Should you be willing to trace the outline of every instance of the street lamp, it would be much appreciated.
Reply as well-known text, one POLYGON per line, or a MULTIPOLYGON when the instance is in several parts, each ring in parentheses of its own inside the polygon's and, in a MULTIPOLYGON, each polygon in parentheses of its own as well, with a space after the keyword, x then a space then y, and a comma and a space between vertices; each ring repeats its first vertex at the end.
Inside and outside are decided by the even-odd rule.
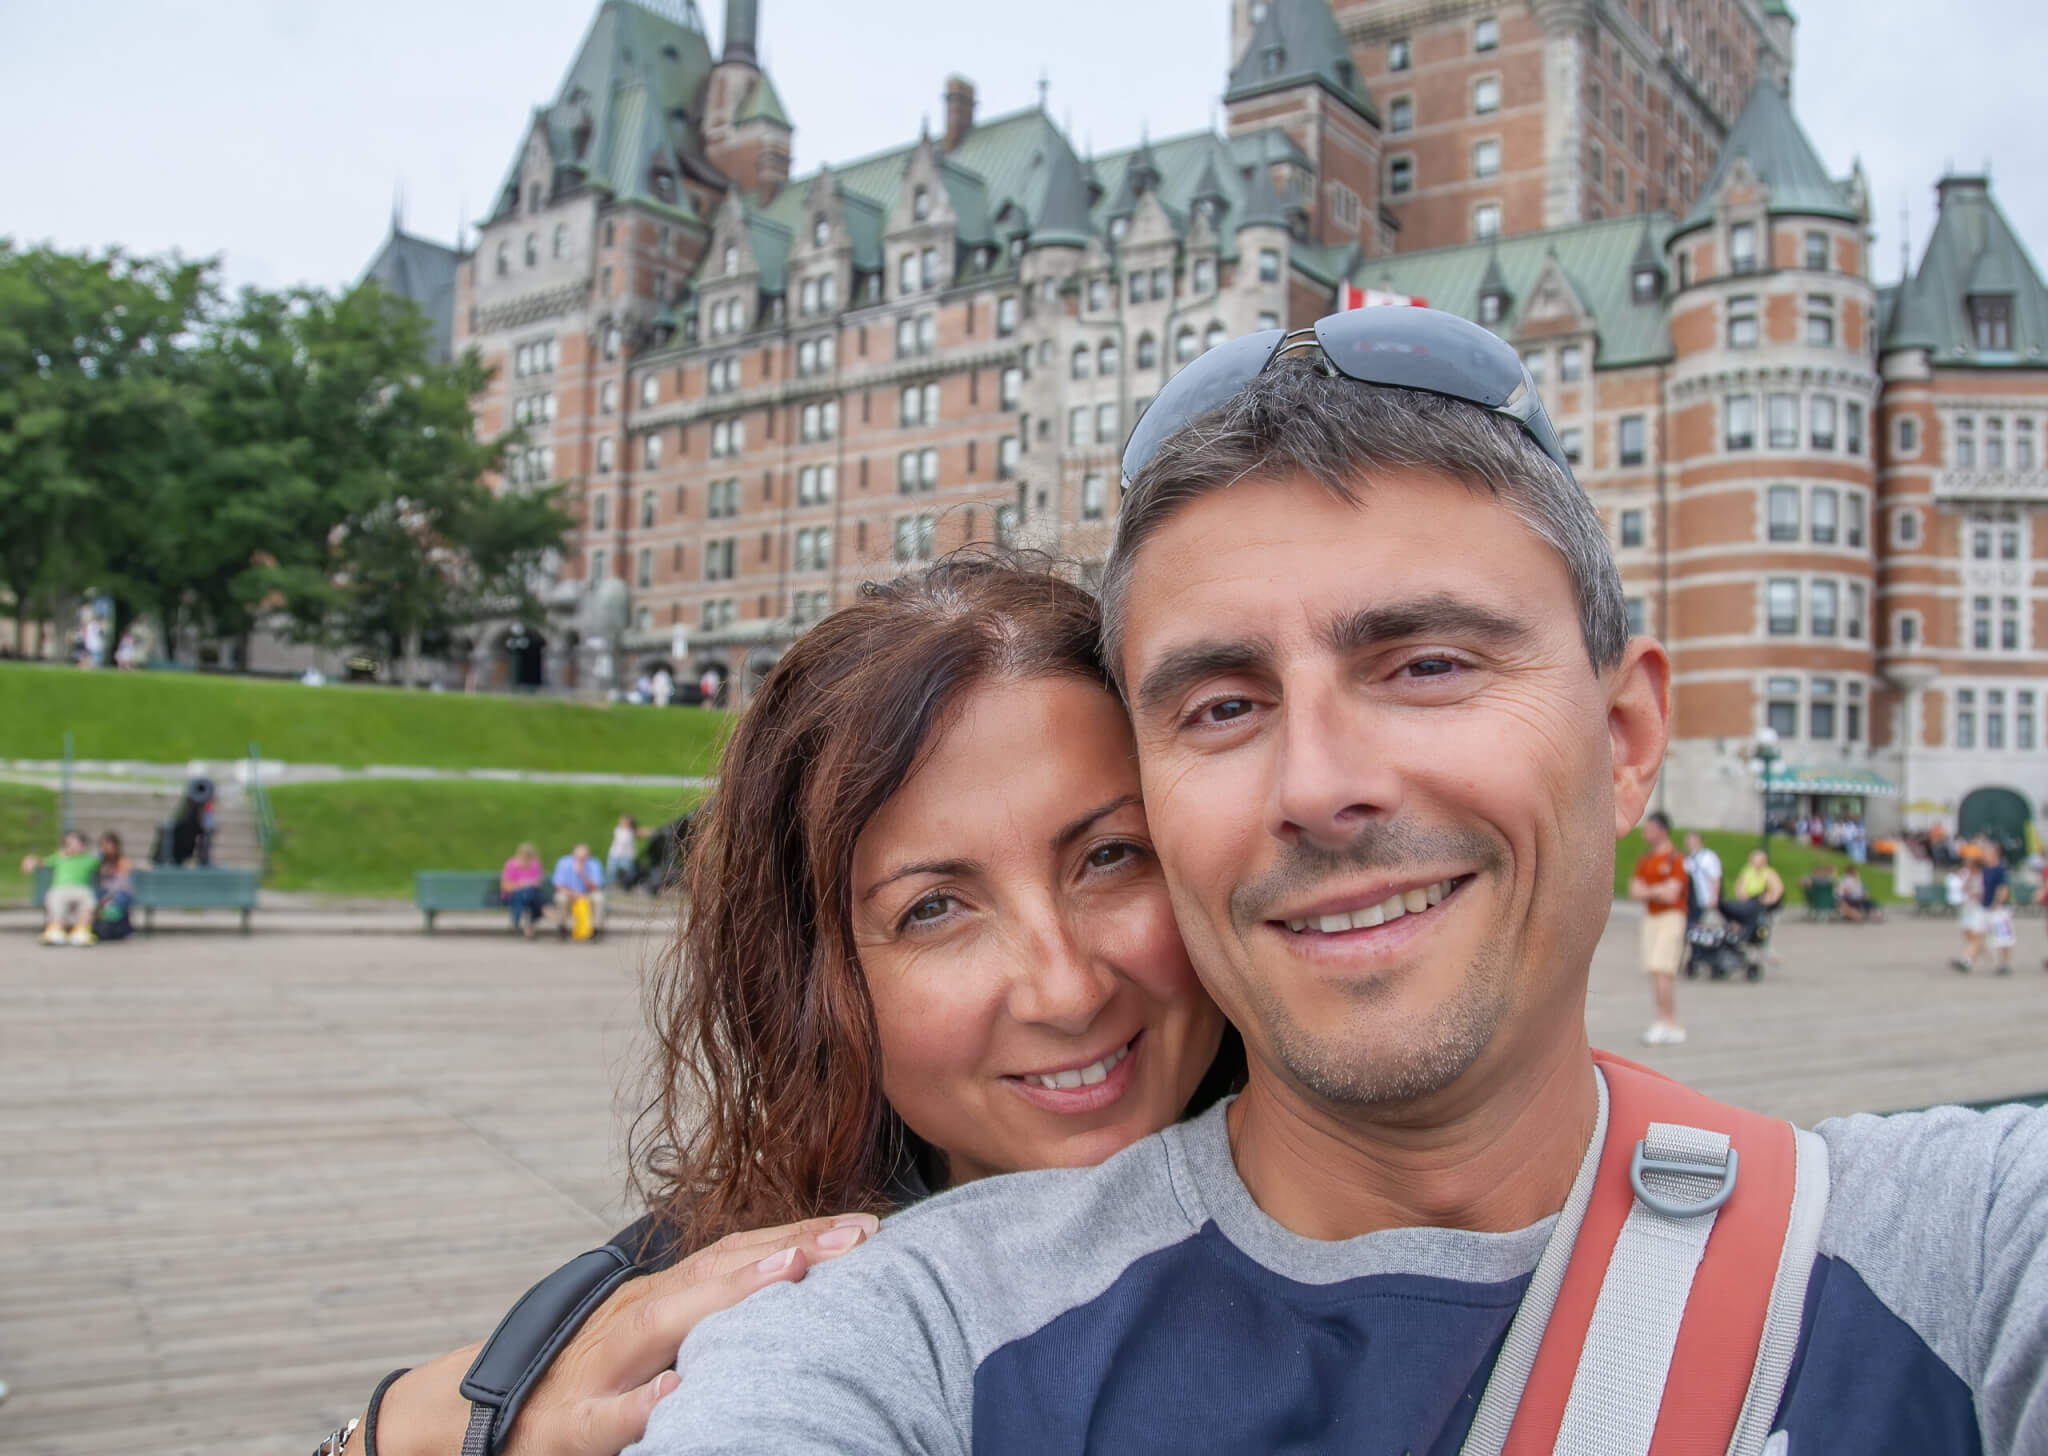
POLYGON ((1770 831, 1770 815, 1774 765, 1782 757, 1777 747, 1778 735, 1768 724, 1759 733, 1752 762, 1759 769, 1761 781, 1762 819, 1760 846, 1768 859, 1768 850, 1770 831))

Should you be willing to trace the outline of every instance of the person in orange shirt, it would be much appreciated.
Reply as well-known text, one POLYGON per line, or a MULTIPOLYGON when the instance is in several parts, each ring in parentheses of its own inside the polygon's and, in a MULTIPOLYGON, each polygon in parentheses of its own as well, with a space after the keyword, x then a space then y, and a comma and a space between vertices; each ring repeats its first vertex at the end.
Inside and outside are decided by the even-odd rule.
POLYGON ((1686 1032, 1678 1020, 1675 1004, 1675 979, 1685 948, 1688 873, 1672 842, 1670 820, 1661 810, 1648 815, 1643 826, 1647 851, 1637 862, 1632 873, 1629 895, 1646 906, 1640 941, 1644 967, 1651 979, 1656 1018, 1641 1036, 1646 1045, 1678 1044, 1686 1041, 1686 1032))

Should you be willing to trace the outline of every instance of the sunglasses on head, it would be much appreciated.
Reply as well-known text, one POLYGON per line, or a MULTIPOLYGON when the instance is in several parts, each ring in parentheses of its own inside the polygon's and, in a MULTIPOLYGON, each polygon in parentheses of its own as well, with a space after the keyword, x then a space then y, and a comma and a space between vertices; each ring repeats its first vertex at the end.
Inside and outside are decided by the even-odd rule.
POLYGON ((1364 383, 1426 391, 1467 402, 1514 420, 1569 478, 1575 478, 1525 365, 1515 350, 1489 330, 1453 314, 1416 307, 1386 306, 1349 310, 1324 317, 1308 329, 1269 329, 1224 342, 1180 370, 1152 402, 1126 442, 1121 469, 1126 489, 1166 440, 1199 418, 1223 406, 1283 354, 1318 349, 1328 371, 1364 383))

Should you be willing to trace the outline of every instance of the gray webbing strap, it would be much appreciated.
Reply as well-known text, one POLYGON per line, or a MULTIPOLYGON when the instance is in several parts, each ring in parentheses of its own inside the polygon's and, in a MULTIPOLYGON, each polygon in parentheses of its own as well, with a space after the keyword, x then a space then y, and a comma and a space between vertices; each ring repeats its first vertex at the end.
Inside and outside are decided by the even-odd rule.
POLYGON ((1596 1121, 1586 1154, 1513 1319, 1461 1450, 1461 1456, 1501 1456, 1558 1295, 1596 1182, 1609 1119, 1609 1096, 1604 1075, 1595 1067, 1598 1104, 1596 1121))
POLYGON ((1557 1438, 1556 1450, 1615 1456, 1646 1456, 1655 1428, 1675 1345, 1694 1277, 1719 1209, 1734 1186, 1737 1162, 1726 1134, 1672 1124, 1652 1123, 1636 1151, 1631 1180, 1637 1196, 1620 1234, 1601 1285, 1557 1438))
POLYGON ((1830 1177, 1825 1140, 1811 1131, 1795 1129, 1795 1178, 1791 1212, 1751 1380, 1728 1451, 1730 1456, 1763 1456, 1791 1368, 1803 1320, 1806 1295, 1829 1195, 1830 1177))
POLYGON ((472 1403, 471 1414, 462 1445, 461 1456, 491 1456, 491 1432, 497 1413, 494 1407, 479 1402, 472 1403))

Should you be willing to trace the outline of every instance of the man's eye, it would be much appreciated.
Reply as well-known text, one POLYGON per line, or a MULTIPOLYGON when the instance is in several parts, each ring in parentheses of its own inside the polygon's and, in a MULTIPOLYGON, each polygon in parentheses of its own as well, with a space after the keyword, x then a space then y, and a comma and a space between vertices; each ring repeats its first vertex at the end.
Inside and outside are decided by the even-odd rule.
POLYGON ((1230 721, 1251 711, 1253 706, 1249 699, 1231 698, 1211 703, 1198 710, 1195 716, 1200 721, 1215 723, 1230 721))
POLYGON ((1442 657, 1429 657, 1413 661, 1406 668, 1412 677, 1436 677, 1446 675, 1456 670, 1458 665, 1454 660, 1442 657))

